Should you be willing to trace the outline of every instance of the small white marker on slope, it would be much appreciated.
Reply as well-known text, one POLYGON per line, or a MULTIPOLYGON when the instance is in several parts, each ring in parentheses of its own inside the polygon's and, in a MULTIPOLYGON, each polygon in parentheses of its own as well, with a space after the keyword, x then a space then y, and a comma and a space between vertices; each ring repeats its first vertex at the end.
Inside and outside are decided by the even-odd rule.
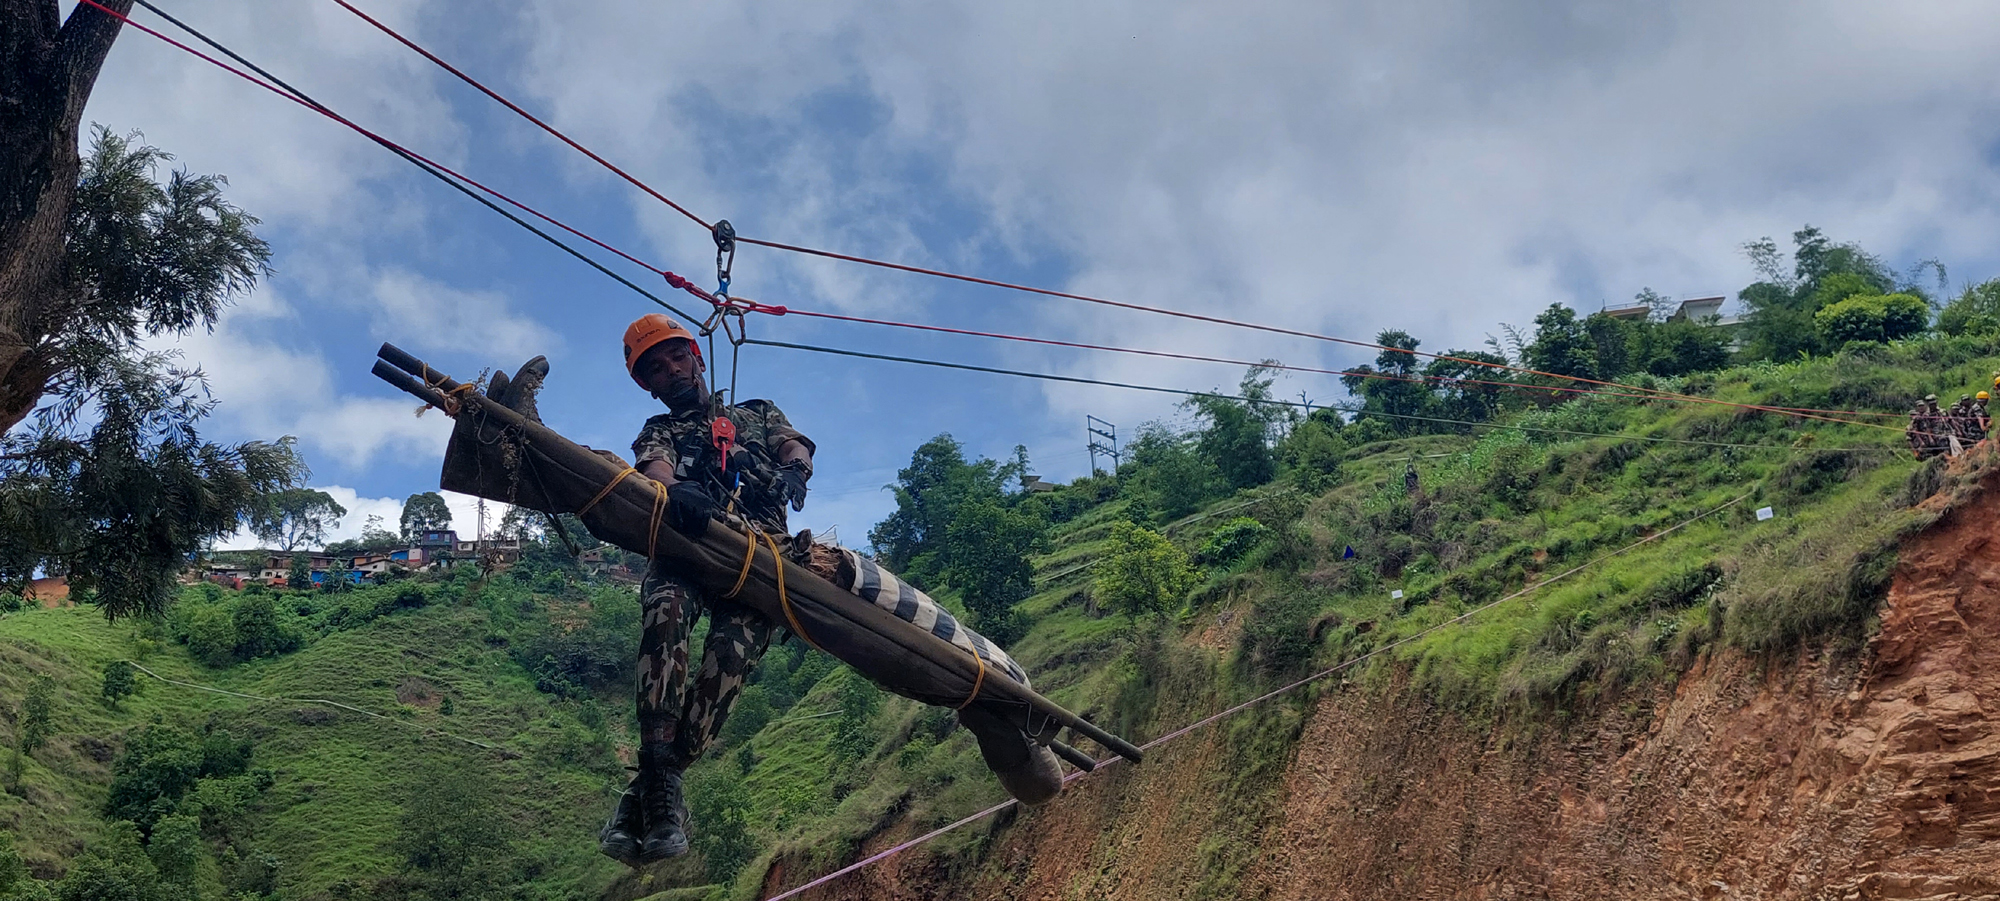
POLYGON ((1766 506, 1756 510, 1755 514, 1758 521, 1765 521, 1774 518, 1775 515, 1772 506, 1766 506))

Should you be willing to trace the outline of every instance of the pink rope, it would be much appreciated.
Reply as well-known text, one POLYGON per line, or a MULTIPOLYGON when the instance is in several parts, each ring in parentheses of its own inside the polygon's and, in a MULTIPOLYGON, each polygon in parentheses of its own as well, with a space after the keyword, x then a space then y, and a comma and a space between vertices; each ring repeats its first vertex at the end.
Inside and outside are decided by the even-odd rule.
MULTIPOLYGON (((1506 602, 1523 596, 1603 562, 1660 539, 1740 503, 1752 495, 1746 493, 1713 509, 1500 598, 1363 654, 1216 713, 1140 745, 1141 750, 1149 750, 1290 691, 1357 665, 1506 602)), ((896 845, 796 887, 768 897, 764 901, 783 901, 881 861, 946 833, 986 818, 1018 803, 1011 799, 896 845)), ((1063 778, 1065 785, 1088 774, 1078 769, 1063 778)), ((1115 755, 1097 763, 1100 769, 1123 760, 1115 755)))

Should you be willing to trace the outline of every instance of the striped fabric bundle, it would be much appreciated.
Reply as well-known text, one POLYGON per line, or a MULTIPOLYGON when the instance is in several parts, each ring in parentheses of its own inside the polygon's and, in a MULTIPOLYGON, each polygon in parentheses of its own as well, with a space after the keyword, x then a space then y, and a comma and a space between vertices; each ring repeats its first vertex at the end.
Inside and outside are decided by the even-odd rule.
POLYGON ((840 548, 851 564, 851 570, 855 575, 852 583, 840 586, 909 623, 976 655, 988 665, 1023 686, 1030 686, 1024 671, 1010 656, 983 637, 957 622, 955 618, 924 593, 905 583, 870 560, 849 549, 840 548))

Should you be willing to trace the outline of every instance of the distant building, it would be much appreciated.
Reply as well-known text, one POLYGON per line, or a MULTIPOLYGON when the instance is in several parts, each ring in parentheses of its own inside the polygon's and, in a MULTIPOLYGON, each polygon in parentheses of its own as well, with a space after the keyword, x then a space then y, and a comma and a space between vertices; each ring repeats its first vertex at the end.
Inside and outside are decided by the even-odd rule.
POLYGON ((1600 314, 1610 318, 1629 321, 1646 320, 1651 314, 1652 310, 1651 305, 1644 303, 1615 307, 1606 307, 1600 310, 1600 314))
POLYGON ((1059 488, 1057 484, 1048 482, 1035 475, 1025 475, 1020 478, 1024 492, 1032 494, 1053 492, 1059 488))
POLYGON ((1709 296, 1684 300, 1668 321, 1686 320, 1713 328, 1724 329, 1730 336, 1729 351, 1738 351, 1742 349, 1743 342, 1737 327, 1744 321, 1742 316, 1721 316, 1721 308, 1727 300, 1726 296, 1709 296))

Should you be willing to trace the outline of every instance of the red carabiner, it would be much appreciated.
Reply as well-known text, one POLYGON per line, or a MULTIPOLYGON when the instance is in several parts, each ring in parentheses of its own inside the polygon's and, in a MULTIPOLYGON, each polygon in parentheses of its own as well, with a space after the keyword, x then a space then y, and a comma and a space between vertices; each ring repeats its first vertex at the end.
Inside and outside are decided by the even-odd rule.
POLYGON ((711 422, 711 444, 718 452, 718 468, 726 472, 730 453, 735 443, 737 433, 734 423, 726 417, 718 416, 711 422))

